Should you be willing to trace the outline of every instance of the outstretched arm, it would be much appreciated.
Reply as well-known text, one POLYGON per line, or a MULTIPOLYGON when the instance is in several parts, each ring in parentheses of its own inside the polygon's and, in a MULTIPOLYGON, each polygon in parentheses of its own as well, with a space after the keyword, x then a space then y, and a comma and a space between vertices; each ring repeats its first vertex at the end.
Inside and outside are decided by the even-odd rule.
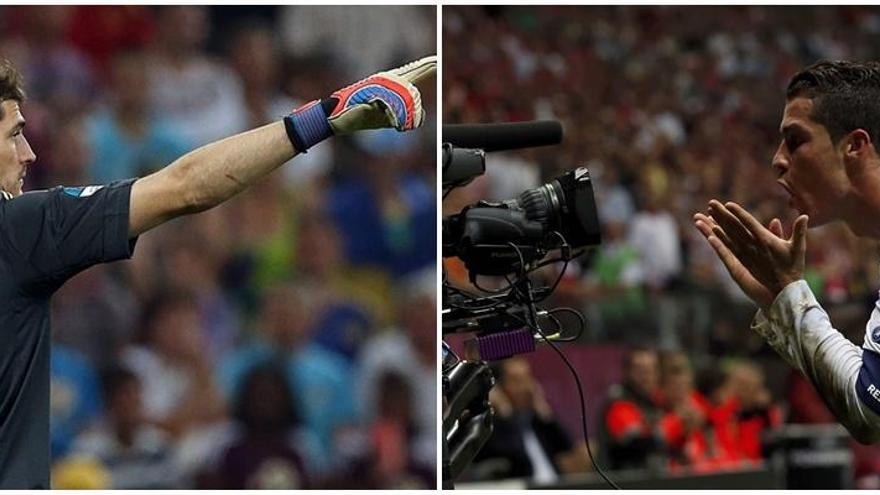
POLYGON ((381 72, 336 92, 328 98, 311 102, 296 110, 283 120, 212 143, 190 152, 163 169, 134 183, 131 190, 129 217, 129 236, 133 238, 150 229, 181 215, 203 211, 224 202, 309 147, 333 135, 353 133, 365 129, 390 128, 406 131, 419 127, 424 118, 420 94, 414 83, 432 75, 436 68, 436 56, 430 56, 386 72, 381 72))
POLYGON ((167 167, 137 181, 132 185, 129 219, 129 235, 134 237, 180 215, 199 212, 220 204, 243 190, 296 155, 296 151, 287 136, 283 122, 277 122, 206 145, 183 156, 167 167))

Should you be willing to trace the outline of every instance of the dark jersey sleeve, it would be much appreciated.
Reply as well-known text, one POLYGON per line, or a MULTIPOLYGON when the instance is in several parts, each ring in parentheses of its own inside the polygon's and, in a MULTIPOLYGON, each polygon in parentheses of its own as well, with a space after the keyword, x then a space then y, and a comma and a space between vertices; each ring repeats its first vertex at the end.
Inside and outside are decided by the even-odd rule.
POLYGON ((136 239, 129 239, 129 210, 132 179, 101 186, 75 187, 58 187, 48 190, 29 192, 13 199, 4 201, 0 212, 5 228, 2 234, 5 251, 10 254, 16 276, 25 291, 36 293, 52 292, 73 275, 92 265, 131 257, 136 239))

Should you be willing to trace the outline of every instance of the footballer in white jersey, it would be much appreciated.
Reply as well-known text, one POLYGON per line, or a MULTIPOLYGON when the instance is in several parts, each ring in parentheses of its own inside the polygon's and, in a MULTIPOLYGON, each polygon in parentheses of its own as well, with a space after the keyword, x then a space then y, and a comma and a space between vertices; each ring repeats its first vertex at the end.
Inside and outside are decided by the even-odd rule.
POLYGON ((866 336, 860 348, 836 330, 804 280, 807 225, 818 226, 834 221, 843 221, 856 235, 880 239, 880 157, 880 62, 821 61, 808 67, 792 77, 786 90, 786 102, 780 127, 782 138, 771 165, 778 174, 778 183, 789 196, 789 205, 800 213, 787 236, 780 219, 773 219, 766 228, 739 204, 710 200, 707 212, 694 214, 695 225, 706 238, 739 286, 760 308, 752 326, 789 364, 802 372, 813 384, 838 419, 859 442, 868 443, 880 442, 880 303, 873 311, 866 325, 866 336))

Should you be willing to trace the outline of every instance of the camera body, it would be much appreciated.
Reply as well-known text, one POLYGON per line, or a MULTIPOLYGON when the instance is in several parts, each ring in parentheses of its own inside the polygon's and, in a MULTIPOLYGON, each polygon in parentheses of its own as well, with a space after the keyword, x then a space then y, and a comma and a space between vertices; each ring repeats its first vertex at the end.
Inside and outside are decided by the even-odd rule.
POLYGON ((503 275, 522 271, 529 265, 547 255, 551 250, 565 247, 574 248, 598 245, 601 241, 600 228, 591 179, 587 169, 581 166, 537 188, 524 191, 517 198, 499 202, 482 201, 464 208, 460 213, 443 218, 443 257, 455 256, 462 260, 470 273, 477 275, 503 275))
MULTIPOLYGON (((591 177, 587 168, 579 167, 555 178, 542 186, 524 191, 517 198, 501 201, 478 201, 443 219, 442 232, 442 256, 459 258, 466 267, 471 284, 488 295, 469 292, 444 280, 442 316, 443 334, 472 333, 476 337, 467 343, 466 360, 461 359, 443 341, 444 422, 444 480, 451 483, 470 462, 491 434, 493 413, 487 397, 495 381, 486 363, 534 350, 537 342, 570 341, 578 337, 564 338, 560 321, 553 315, 554 311, 567 311, 577 316, 583 329, 585 322, 578 312, 569 308, 543 310, 536 305, 551 294, 555 286, 533 288, 529 273, 538 267, 557 261, 568 262, 583 252, 579 250, 601 243, 600 227, 591 177), (505 277, 509 285, 501 289, 483 289, 476 283, 479 275, 505 277), (554 331, 544 332, 545 321, 556 323, 554 331), (560 257, 547 260, 548 255, 557 250, 560 257)), ((561 139, 561 126, 554 122, 508 124, 484 124, 476 126, 444 126, 444 137, 454 136, 442 147, 444 197, 453 189, 467 184, 485 172, 486 152, 559 143, 561 139)))

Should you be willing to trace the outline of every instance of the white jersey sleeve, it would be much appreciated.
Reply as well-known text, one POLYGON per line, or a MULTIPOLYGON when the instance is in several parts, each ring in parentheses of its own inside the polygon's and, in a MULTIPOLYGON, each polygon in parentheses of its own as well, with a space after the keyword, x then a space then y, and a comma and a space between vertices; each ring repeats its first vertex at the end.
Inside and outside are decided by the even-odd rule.
POLYGON ((760 309, 751 326, 765 341, 792 366, 800 371, 811 381, 834 414, 856 439, 863 443, 874 443, 880 441, 880 301, 877 302, 868 322, 863 347, 856 346, 833 327, 826 312, 819 304, 805 281, 801 280, 787 285, 777 297, 766 316, 760 309))

